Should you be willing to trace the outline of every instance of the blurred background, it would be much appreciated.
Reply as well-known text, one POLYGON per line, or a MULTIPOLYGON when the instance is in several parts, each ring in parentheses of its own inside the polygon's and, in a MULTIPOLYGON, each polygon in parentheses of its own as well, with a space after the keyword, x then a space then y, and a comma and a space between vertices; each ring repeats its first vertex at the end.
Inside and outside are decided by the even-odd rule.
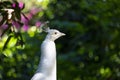
MULTIPOLYGON (((47 24, 51 27, 49 28, 54 28, 59 30, 67 35, 63 37, 57 40, 56 39, 57 53, 57 75, 58 80, 120 80, 120 5, 120 0, 28 0, 17 0, 20 2, 25 3, 25 9, 21 12, 24 12, 26 16, 30 19, 28 23, 24 28, 26 30, 22 30, 22 33, 23 39, 25 43, 24 47, 21 48, 20 46, 15 47, 14 45, 15 39, 12 39, 9 43, 7 49, 4 51, 0 50, 0 80, 28 80, 32 77, 36 70, 40 59, 40 46, 46 35, 46 33, 41 33, 35 29, 40 26, 42 22, 48 21, 51 23, 47 24)), ((0 41, 0 48, 1 50, 3 46, 7 37, 8 36, 4 36, 0 41)))

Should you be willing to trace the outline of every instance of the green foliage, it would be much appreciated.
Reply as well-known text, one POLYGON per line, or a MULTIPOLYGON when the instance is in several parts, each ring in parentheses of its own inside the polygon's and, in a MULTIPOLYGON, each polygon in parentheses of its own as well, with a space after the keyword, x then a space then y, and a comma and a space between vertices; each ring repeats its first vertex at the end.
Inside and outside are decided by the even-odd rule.
POLYGON ((52 0, 48 6, 48 10, 44 15, 46 19, 50 19, 52 23, 50 24, 56 26, 60 26, 59 28, 66 32, 66 38, 60 40, 63 42, 60 48, 58 62, 58 80, 64 80, 62 79, 69 80, 117 80, 120 78, 119 74, 120 70, 119 66, 120 64, 120 41, 119 43, 120 37, 119 39, 120 31, 120 20, 119 16, 120 12, 119 13, 120 7, 119 8, 120 1, 118 0, 74 0, 76 1, 68 0, 52 0), (46 16, 50 14, 48 13, 52 13, 52 15, 50 16, 46 16))
MULTIPOLYGON (((50 0, 48 5, 45 11, 41 12, 37 15, 35 17, 42 17, 41 19, 46 21, 50 19, 50 24, 48 25, 52 28, 55 28, 60 30, 62 32, 66 33, 66 36, 57 40, 56 42, 57 46, 57 52, 58 64, 57 62, 58 71, 57 76, 58 74, 58 80, 119 80, 120 78, 120 36, 119 38, 120 32, 120 6, 119 8, 120 1, 118 0, 50 0)), ((22 33, 23 37, 23 40, 25 40, 25 46, 22 50, 18 48, 13 47, 12 45, 15 39, 14 38, 12 42, 10 42, 10 49, 8 48, 6 52, 8 52, 8 57, 7 57, 0 53, 0 79, 5 80, 28 80, 31 78, 35 71, 37 67, 39 61, 40 51, 40 45, 43 40, 45 36, 42 32, 40 35, 37 31, 36 33, 35 27, 33 27, 27 31, 22 33)), ((6 39, 7 38, 3 38, 1 43, 0 41, 0 48, 1 48, 6 39)), ((37 21, 33 18, 31 22, 37 21)))

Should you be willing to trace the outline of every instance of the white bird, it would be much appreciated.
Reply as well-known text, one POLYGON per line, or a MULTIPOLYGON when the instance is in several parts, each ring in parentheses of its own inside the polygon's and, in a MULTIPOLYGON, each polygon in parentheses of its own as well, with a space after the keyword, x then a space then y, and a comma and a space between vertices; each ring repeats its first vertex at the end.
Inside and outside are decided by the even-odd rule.
POLYGON ((48 33, 45 39, 41 45, 41 56, 38 68, 36 72, 31 79, 32 80, 57 80, 56 73, 56 49, 55 42, 54 41, 60 37, 65 35, 65 34, 55 29, 50 29, 48 28, 44 31, 48 32, 48 33))

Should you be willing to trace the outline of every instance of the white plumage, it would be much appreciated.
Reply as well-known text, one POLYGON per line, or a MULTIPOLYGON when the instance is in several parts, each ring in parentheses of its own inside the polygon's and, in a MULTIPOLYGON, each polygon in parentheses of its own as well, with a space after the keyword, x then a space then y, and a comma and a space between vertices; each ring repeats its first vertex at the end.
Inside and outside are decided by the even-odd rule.
POLYGON ((36 72, 32 78, 31 80, 57 80, 56 73, 56 47, 54 41, 60 37, 65 35, 65 34, 58 31, 59 30, 51 29, 47 28, 45 31, 49 33, 47 35, 41 46, 41 55, 40 62, 38 68, 36 72))

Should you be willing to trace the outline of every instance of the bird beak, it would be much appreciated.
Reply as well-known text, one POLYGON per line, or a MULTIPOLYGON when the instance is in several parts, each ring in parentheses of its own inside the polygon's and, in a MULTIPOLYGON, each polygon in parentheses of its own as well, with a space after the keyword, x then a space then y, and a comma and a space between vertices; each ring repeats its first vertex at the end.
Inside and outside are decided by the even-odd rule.
POLYGON ((61 36, 65 36, 66 34, 65 33, 61 33, 61 36))

